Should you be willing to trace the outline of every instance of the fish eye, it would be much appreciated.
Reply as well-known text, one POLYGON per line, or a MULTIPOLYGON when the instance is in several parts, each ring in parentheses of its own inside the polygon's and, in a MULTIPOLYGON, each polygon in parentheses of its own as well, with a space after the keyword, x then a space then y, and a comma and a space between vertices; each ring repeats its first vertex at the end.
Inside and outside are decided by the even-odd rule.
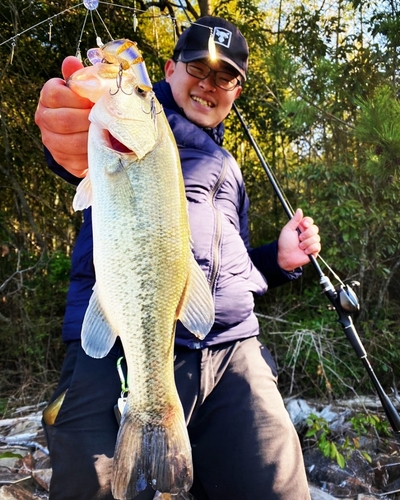
POLYGON ((144 97, 146 96, 148 91, 147 88, 143 88, 139 85, 136 85, 135 87, 135 91, 139 96, 144 97))

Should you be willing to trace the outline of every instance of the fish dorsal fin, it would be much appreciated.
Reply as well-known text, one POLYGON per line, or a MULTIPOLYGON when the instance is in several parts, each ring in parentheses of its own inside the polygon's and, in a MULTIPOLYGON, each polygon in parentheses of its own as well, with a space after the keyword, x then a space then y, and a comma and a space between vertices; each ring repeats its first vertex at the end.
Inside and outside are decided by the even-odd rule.
POLYGON ((76 193, 73 200, 73 207, 75 211, 82 210, 87 208, 92 205, 92 187, 89 172, 86 177, 80 182, 77 188, 76 193))
POLYGON ((105 357, 113 346, 117 336, 112 330, 106 318, 103 310, 99 302, 95 284, 84 318, 82 326, 81 339, 83 349, 88 355, 94 358, 101 358, 105 357))
POLYGON ((200 339, 204 339, 210 330, 214 322, 215 316, 215 310, 212 295, 206 277, 191 252, 190 257, 190 270, 183 299, 178 314, 178 318, 188 330, 200 339))

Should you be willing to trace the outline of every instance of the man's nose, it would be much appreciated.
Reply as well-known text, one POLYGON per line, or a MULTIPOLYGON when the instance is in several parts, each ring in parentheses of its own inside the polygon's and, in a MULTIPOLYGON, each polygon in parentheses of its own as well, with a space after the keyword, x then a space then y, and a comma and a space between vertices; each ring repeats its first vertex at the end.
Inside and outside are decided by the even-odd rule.
POLYGON ((202 86, 200 87, 206 90, 216 90, 216 86, 214 76, 214 74, 212 70, 209 75, 205 78, 199 81, 199 85, 202 86))

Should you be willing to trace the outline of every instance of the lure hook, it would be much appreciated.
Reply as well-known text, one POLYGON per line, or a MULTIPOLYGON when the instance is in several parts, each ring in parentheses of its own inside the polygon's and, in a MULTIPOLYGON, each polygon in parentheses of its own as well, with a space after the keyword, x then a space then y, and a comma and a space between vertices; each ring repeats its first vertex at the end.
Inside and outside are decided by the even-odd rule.
POLYGON ((120 64, 118 73, 116 77, 116 83, 117 89, 115 92, 111 92, 111 88, 110 91, 110 95, 116 95, 120 89, 124 94, 129 95, 131 95, 133 91, 131 92, 127 92, 123 89, 122 85, 123 71, 122 64, 120 64))
POLYGON ((142 105, 142 111, 146 114, 151 114, 152 119, 156 127, 156 116, 162 112, 162 107, 158 112, 157 109, 155 96, 153 91, 150 100, 150 107, 149 111, 146 111, 142 105))

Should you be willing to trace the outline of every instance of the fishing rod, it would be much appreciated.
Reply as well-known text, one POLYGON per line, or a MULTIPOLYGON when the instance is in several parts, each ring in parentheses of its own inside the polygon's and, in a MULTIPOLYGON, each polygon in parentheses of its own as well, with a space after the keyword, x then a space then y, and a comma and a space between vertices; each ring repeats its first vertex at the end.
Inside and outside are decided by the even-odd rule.
MULTIPOLYGON (((336 311, 338 315, 338 321, 341 325, 346 336, 353 348, 357 356, 362 362, 375 388, 386 416, 392 428, 395 433, 400 433, 400 416, 390 399, 385 392, 376 375, 368 359, 367 353, 360 339, 353 322, 352 315, 360 310, 358 298, 350 286, 342 283, 335 288, 328 277, 324 274, 315 257, 311 254, 309 257, 312 264, 319 277, 319 283, 332 306, 336 311)), ((289 219, 293 217, 293 212, 286 200, 273 175, 271 170, 262 153, 244 120, 235 103, 233 103, 233 108, 246 133, 251 144, 256 153, 265 172, 281 204, 289 219)))

